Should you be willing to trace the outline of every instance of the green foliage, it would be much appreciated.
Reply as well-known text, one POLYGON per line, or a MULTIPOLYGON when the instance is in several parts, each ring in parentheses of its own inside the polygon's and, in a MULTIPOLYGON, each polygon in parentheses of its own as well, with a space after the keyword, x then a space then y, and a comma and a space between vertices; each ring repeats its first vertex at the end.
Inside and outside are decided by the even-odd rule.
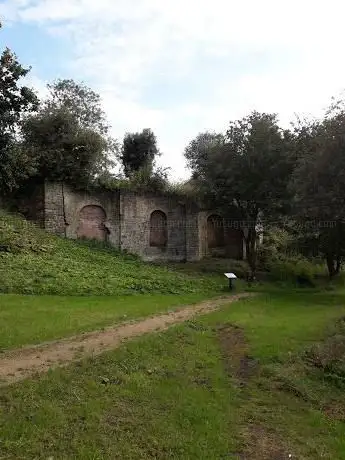
POLYGON ((179 263, 174 264, 169 262, 168 266, 184 273, 192 274, 196 275, 198 274, 202 276, 206 274, 222 276, 226 286, 226 280, 223 274, 229 272, 233 272, 237 277, 242 279, 246 279, 249 270, 248 263, 243 260, 239 260, 210 258, 206 258, 196 262, 187 262, 183 264, 179 263))
POLYGON ((315 286, 317 277, 325 274, 325 268, 321 265, 317 265, 300 255, 292 256, 292 255, 269 260, 268 260, 264 268, 269 273, 269 279, 276 281, 291 281, 302 286, 315 286))
POLYGON ((260 245, 258 249, 258 261, 260 265, 264 267, 270 260, 274 259, 278 259, 282 256, 284 257, 289 253, 294 241, 294 236, 286 230, 278 227, 267 227, 265 229, 263 241, 260 245))
POLYGON ((7 140, 4 141, 4 136, 0 141, 1 146, 0 147, 0 194, 3 196, 15 191, 23 185, 29 178, 37 173, 38 163, 38 159, 34 157, 13 137, 11 139, 6 135, 7 140))
POLYGON ((343 153, 345 144, 344 136, 345 122, 345 108, 338 112, 330 111, 322 121, 310 123, 299 127, 298 135, 301 139, 299 146, 303 143, 303 154, 300 158, 293 177, 296 195, 295 202, 295 207, 309 219, 316 219, 337 221, 343 219, 345 215, 345 208, 342 197, 345 190, 343 173, 345 169, 345 157, 343 153))
POLYGON ((231 122, 224 140, 218 136, 206 135, 206 140, 198 137, 186 150, 185 155, 199 180, 206 196, 210 198, 213 205, 223 209, 224 214, 231 216, 237 215, 239 219, 247 221, 247 232, 243 233, 246 243, 246 249, 247 259, 254 277, 256 268, 256 253, 257 227, 261 214, 266 219, 274 214, 279 214, 286 207, 288 190, 287 186, 294 164, 293 156, 290 149, 291 137, 290 133, 282 131, 278 125, 276 115, 254 112, 247 117, 231 122), (196 148, 201 144, 202 148, 196 148))
POLYGON ((50 94, 45 104, 47 111, 53 111, 57 109, 62 109, 71 114, 76 118, 78 125, 85 129, 94 131, 102 135, 107 135, 109 128, 106 119, 105 113, 101 107, 102 103, 100 95, 82 83, 78 83, 71 79, 56 80, 53 84, 47 85, 50 94))
POLYGON ((26 118, 22 125, 23 145, 25 149, 38 164, 38 176, 42 178, 65 181, 77 186, 85 186, 93 182, 96 176, 106 172, 114 165, 110 155, 115 153, 117 148, 116 143, 107 135, 108 127, 105 123, 105 116, 100 105, 100 97, 90 89, 71 80, 62 80, 48 86, 50 93, 47 99, 41 106, 37 113, 26 118))
POLYGON ((342 317, 334 324, 329 329, 328 335, 325 340, 314 345, 307 350, 305 354, 305 358, 308 364, 321 371, 321 377, 331 381, 345 389, 345 317, 342 317))
POLYGON ((27 151, 32 153, 32 157, 39 159, 38 176, 45 179, 63 181, 77 185, 88 185, 100 170, 104 159, 104 153, 107 148, 107 142, 99 133, 79 126, 74 115, 64 109, 58 109, 48 112, 44 110, 40 111, 35 115, 27 118, 22 127, 22 132, 24 139, 24 146, 27 151))
POLYGON ((220 285, 219 278, 210 279, 206 276, 187 276, 169 270, 141 262, 137 257, 122 253, 111 247, 95 247, 93 243, 81 241, 75 242, 50 235, 30 224, 18 218, 1 214, 0 247, 4 248, 0 255, 0 273, 1 279, 0 292, 31 294, 86 295, 124 295, 150 293, 175 294, 194 293, 217 290, 220 285))
POLYGON ((132 173, 128 182, 128 189, 139 192, 163 192, 166 190, 168 181, 167 176, 167 170, 159 168, 152 171, 151 166, 145 166, 140 169, 132 173))
POLYGON ((167 193, 171 193, 172 195, 179 196, 191 199, 195 201, 199 199, 200 193, 199 185, 199 181, 191 179, 187 181, 175 182, 168 182, 165 189, 167 193))
POLYGON ((156 193, 165 193, 170 191, 168 180, 168 172, 167 168, 157 168, 153 169, 146 166, 135 172, 129 177, 117 176, 102 176, 97 179, 96 184, 98 186, 110 190, 116 190, 118 189, 141 193, 149 192, 156 193))
POLYGON ((0 92, 1 96, 0 119, 0 131, 1 135, 14 133, 15 129, 23 114, 32 111, 37 107, 38 101, 36 94, 28 87, 19 85, 19 81, 27 75, 30 70, 23 67, 19 62, 15 54, 14 55, 7 47, 2 53, 0 60, 0 92))
POLYGON ((317 277, 326 273, 323 264, 317 263, 308 259, 297 250, 295 246, 295 236, 286 230, 274 227, 266 229, 263 244, 259 246, 258 253, 258 262, 260 269, 268 272, 270 280, 287 281, 291 281, 303 285, 314 285, 317 277))
POLYGON ((300 157, 291 181, 291 187, 295 194, 294 209, 295 214, 302 220, 314 220, 320 224, 311 237, 317 241, 319 250, 326 259, 330 276, 339 273, 343 257, 345 256, 345 227, 343 223, 345 219, 345 207, 343 198, 345 191, 345 179, 344 175, 345 167, 344 142, 345 122, 345 103, 341 101, 331 106, 323 120, 318 121, 301 123, 296 128, 297 147, 300 151, 300 157))
POLYGON ((6 214, 4 211, 0 211, 0 257, 4 257, 6 260, 6 254, 28 254, 51 253, 54 249, 53 241, 49 234, 43 231, 38 229, 32 224, 18 216, 6 214))
POLYGON ((156 137, 150 129, 145 129, 141 132, 135 133, 127 133, 124 138, 121 155, 120 157, 124 170, 126 176, 130 178, 133 173, 138 173, 141 169, 145 169, 147 171, 152 171, 155 159, 159 154, 156 137))
POLYGON ((205 173, 205 167, 207 164, 210 152, 213 149, 224 145, 225 141, 224 135, 211 132, 205 132, 199 134, 196 138, 191 141, 185 149, 184 154, 187 161, 188 166, 192 171, 195 178, 203 178, 205 173))
POLYGON ((26 76, 30 70, 23 67, 19 62, 15 54, 14 55, 7 47, 2 53, 0 57, 0 191, 6 193, 18 187, 22 181, 31 175, 35 169, 36 165, 21 147, 16 136, 19 124, 24 114, 29 113, 37 108, 38 102, 37 96, 30 88, 20 85, 20 80, 26 76))
POLYGON ((256 220, 260 211, 266 213, 282 207, 286 193, 286 186, 294 164, 289 153, 290 138, 288 133, 280 129, 275 115, 254 112, 247 117, 233 122, 232 121, 224 139, 219 135, 211 135, 207 133, 198 137, 187 147, 185 155, 191 166, 194 173, 200 178, 205 189, 213 198, 214 202, 226 210, 234 204, 241 209, 243 217, 256 220))

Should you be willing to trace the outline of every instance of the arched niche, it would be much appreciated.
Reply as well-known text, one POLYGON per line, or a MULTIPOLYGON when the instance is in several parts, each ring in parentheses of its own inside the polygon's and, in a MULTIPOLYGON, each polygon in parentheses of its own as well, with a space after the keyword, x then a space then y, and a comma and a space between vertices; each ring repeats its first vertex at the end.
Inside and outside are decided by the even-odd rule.
POLYGON ((167 218, 165 213, 159 210, 156 210, 151 213, 150 220, 150 247, 154 247, 165 248, 167 245, 168 238, 167 231, 167 218))
POLYGON ((87 205, 82 208, 79 213, 77 232, 77 237, 79 238, 92 239, 102 241, 106 241, 108 232, 104 224, 106 220, 106 214, 104 210, 101 206, 95 205, 87 205))
POLYGON ((207 240, 209 249, 222 248, 225 246, 224 229, 224 222, 222 217, 218 215, 214 214, 208 217, 207 222, 207 240))

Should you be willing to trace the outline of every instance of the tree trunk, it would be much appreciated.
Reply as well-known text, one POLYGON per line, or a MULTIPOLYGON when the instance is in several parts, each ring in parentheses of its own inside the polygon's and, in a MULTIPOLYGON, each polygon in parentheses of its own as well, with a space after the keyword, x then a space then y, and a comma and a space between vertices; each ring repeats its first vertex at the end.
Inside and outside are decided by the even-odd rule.
POLYGON ((336 257, 336 263, 335 274, 339 274, 339 273, 341 269, 341 263, 342 259, 341 255, 342 235, 342 222, 338 221, 337 222, 337 238, 336 257))
POLYGON ((335 261, 333 255, 329 254, 326 255, 326 259, 329 275, 330 278, 333 278, 336 273, 335 261))
POLYGON ((341 257, 338 253, 337 257, 336 262, 335 274, 339 274, 341 269, 341 257))
POLYGON ((249 229, 247 238, 246 239, 246 251, 247 261, 250 268, 249 281, 254 281, 256 278, 256 264, 257 260, 256 245, 256 230, 254 227, 249 229))

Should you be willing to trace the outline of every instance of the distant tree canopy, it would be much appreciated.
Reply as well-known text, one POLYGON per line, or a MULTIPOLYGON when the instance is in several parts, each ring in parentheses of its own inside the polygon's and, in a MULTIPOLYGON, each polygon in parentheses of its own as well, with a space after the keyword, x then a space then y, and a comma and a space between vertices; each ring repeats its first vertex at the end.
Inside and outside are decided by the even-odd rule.
POLYGON ((129 177, 142 169, 153 171, 154 162, 159 153, 156 136, 154 134, 150 129, 145 129, 141 132, 133 133, 127 133, 124 138, 120 157, 123 167, 125 175, 129 177))
POLYGON ((27 117, 22 124, 23 146, 32 157, 38 159, 37 176, 52 180, 61 180, 71 183, 75 186, 84 186, 92 182, 96 176, 108 170, 112 165, 111 155, 116 153, 117 145, 108 135, 108 126, 105 121, 105 115, 101 108, 100 97, 89 88, 72 80, 60 80, 48 86, 49 94, 36 113, 27 117))
POLYGON ((7 47, 2 53, 0 59, 0 191, 4 193, 12 190, 19 186, 22 181, 31 175, 35 167, 30 158, 22 148, 18 142, 18 131, 20 122, 24 114, 30 113, 36 109, 39 101, 34 91, 28 87, 20 85, 20 80, 24 78, 29 72, 30 68, 24 68, 19 62, 15 54, 14 55, 7 47))

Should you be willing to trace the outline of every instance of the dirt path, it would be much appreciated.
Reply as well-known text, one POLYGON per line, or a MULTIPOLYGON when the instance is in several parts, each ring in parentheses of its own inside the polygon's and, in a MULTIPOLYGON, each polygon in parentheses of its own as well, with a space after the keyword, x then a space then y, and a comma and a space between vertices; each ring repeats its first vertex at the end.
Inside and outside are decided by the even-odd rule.
POLYGON ((199 304, 186 307, 182 309, 148 318, 140 321, 127 323, 105 329, 35 346, 13 350, 0 354, 0 385, 7 385, 29 377, 36 373, 46 372, 51 368, 62 366, 90 355, 96 355, 119 346, 125 340, 147 333, 166 330, 172 325, 183 322, 199 314, 210 312, 224 305, 250 295, 244 293, 203 302, 199 304))

